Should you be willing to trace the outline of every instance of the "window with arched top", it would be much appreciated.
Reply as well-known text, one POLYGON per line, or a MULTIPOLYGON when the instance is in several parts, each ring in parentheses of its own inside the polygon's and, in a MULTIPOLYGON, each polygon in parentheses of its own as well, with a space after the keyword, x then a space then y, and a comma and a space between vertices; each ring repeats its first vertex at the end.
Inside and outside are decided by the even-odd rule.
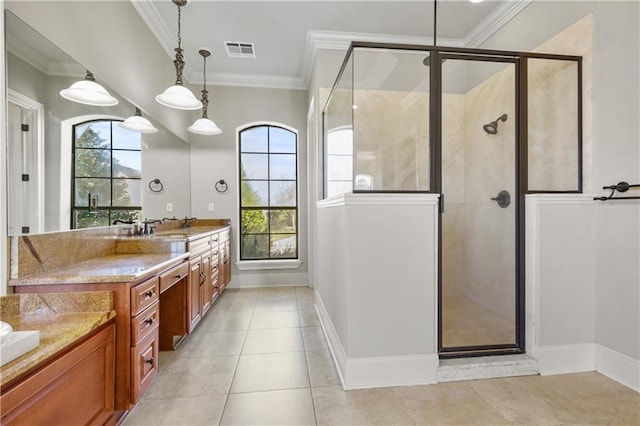
POLYGON ((239 150, 239 170, 240 192, 239 197, 240 227, 240 260, 298 259, 298 244, 297 131, 279 125, 259 124, 242 129, 238 131, 239 150))
POLYGON ((86 228, 111 225, 117 219, 127 221, 138 217, 141 210, 141 172, 142 168, 141 153, 141 134, 117 126, 122 120, 98 119, 75 124, 72 129, 72 175, 71 206, 71 228, 86 228))

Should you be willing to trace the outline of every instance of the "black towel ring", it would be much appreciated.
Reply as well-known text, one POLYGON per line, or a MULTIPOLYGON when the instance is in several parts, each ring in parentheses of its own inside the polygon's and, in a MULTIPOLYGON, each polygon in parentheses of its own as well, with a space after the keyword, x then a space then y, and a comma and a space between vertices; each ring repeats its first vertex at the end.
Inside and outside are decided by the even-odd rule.
POLYGON ((160 180, 160 179, 157 178, 152 180, 149 183, 149 189, 153 192, 158 193, 163 191, 163 185, 160 180))
POLYGON ((224 179, 221 179, 215 183, 215 188, 217 192, 222 193, 226 193, 228 190, 228 185, 224 179))

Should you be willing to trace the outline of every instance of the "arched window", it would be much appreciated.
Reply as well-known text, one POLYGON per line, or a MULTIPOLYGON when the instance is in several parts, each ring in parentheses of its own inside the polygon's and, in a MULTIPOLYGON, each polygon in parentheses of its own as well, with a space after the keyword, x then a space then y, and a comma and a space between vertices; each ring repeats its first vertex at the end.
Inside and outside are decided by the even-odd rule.
POLYGON ((238 136, 239 143, 240 217, 240 260, 298 259, 298 231, 297 150, 297 132, 278 125, 255 125, 240 130, 238 136))
POLYGON ((111 225, 115 219, 128 220, 139 216, 141 208, 141 137, 140 133, 120 128, 118 124, 121 120, 101 119, 75 124, 72 130, 72 173, 71 228, 85 228, 111 225))

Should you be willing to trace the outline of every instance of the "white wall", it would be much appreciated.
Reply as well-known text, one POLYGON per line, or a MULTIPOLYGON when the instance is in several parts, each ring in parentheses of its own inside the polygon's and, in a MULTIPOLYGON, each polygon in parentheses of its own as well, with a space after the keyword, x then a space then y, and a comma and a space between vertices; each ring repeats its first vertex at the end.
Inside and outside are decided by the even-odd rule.
POLYGON ((437 322, 437 217, 438 195, 430 194, 342 194, 318 202, 318 234, 317 279, 315 289, 317 309, 345 389, 435 383, 438 363, 436 338, 437 322))
POLYGON ((307 141, 306 132, 307 99, 305 91, 294 90, 228 87, 214 87, 209 90, 210 100, 208 115, 224 132, 219 136, 191 136, 191 188, 192 192, 191 215, 200 218, 230 218, 232 222, 232 256, 233 261, 232 286, 289 285, 293 284, 304 285, 308 283, 307 270, 307 141), (280 123, 298 130, 298 201, 299 257, 303 264, 297 269, 242 271, 237 269, 236 264, 238 257, 238 185, 238 162, 236 129, 249 123, 264 122, 280 123), (220 194, 215 191, 214 183, 223 178, 229 185, 228 193, 220 194), (214 203, 214 212, 208 212, 208 203, 214 203))

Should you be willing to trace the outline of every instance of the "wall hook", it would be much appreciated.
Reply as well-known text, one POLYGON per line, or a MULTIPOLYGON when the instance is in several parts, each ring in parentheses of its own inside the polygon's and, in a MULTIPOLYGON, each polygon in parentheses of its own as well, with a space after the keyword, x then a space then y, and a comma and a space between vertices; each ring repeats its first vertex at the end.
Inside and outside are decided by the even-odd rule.
POLYGON ((215 188, 217 192, 222 193, 226 193, 228 190, 228 186, 227 182, 223 179, 221 179, 215 183, 215 188))
POLYGON ((158 193, 163 191, 163 185, 159 178, 158 180, 158 178, 151 180, 149 183, 149 189, 153 192, 158 193))

